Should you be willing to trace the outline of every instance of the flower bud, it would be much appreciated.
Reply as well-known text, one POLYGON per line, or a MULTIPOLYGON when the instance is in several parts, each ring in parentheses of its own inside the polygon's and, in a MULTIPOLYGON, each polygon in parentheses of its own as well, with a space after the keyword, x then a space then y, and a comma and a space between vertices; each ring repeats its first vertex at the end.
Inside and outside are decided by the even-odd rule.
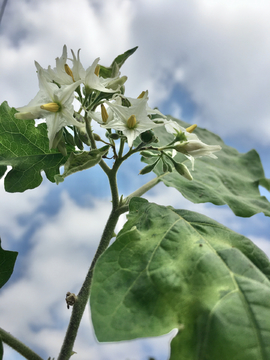
POLYGON ((142 142, 147 143, 155 142, 157 139, 153 131, 152 130, 148 130, 140 134, 140 138, 142 142))
POLYGON ((94 140, 97 141, 101 141, 101 139, 99 135, 95 133, 93 133, 94 140))
POLYGON ((193 178, 188 169, 183 163, 179 163, 175 161, 173 163, 176 171, 181 175, 187 179, 190 180, 194 179, 193 178))
POLYGON ((113 140, 118 140, 120 137, 120 135, 116 133, 111 133, 110 135, 109 133, 107 137, 113 140))

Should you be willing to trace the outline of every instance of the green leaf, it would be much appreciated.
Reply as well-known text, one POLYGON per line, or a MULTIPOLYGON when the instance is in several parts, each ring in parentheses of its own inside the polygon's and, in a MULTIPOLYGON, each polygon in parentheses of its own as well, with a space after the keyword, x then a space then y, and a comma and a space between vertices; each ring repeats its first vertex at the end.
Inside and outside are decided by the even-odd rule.
POLYGON ((100 66, 100 70, 99 75, 103 77, 104 78, 108 78, 116 75, 112 74, 112 73, 115 68, 120 69, 121 67, 128 58, 129 57, 137 50, 138 46, 128 50, 122 54, 117 56, 113 61, 110 67, 100 66))
MULTIPOLYGON (((0 177, 4 175, 8 165, 12 166, 12 169, 6 174, 4 183, 6 192, 22 192, 28 189, 32 189, 40 185, 42 181, 41 171, 43 170, 50 181, 55 183, 54 176, 59 173, 59 168, 68 159, 56 150, 49 150, 49 141, 47 137, 47 125, 42 123, 35 127, 35 120, 20 120, 13 117, 16 112, 15 108, 10 108, 5 101, 0 107, 0 177)), ((69 152, 74 148, 68 147, 69 152)))
MULTIPOLYGON (((244 154, 240 153, 235 149, 224 144, 220 137, 211 132, 201 128, 197 128, 194 132, 205 143, 211 145, 220 145, 223 149, 215 153, 219 159, 213 159, 206 156, 195 159, 195 170, 190 172, 193 177, 193 181, 189 181, 174 171, 162 177, 161 180, 167 186, 174 187, 186 198, 194 203, 201 203, 210 202, 216 205, 223 205, 227 204, 237 216, 249 217, 257 213, 263 212, 265 215, 270 216, 270 204, 266 197, 260 195, 259 188, 260 184, 270 191, 270 180, 265 178, 264 171, 258 154, 254 149, 244 154)), ((163 127, 155 128, 155 133, 159 139, 157 146, 164 145, 172 141, 174 137, 165 131, 163 127)), ((185 156, 179 153, 174 159, 179 162, 184 162, 191 170, 190 161, 185 156)), ((153 171, 158 175, 163 175, 162 165, 158 164, 153 171)), ((171 118, 186 128, 190 125, 179 120, 171 118)), ((143 161, 148 163, 148 159, 142 158, 143 161)))
POLYGON ((198 360, 269 360, 270 354, 270 264, 266 255, 249 240, 205 216, 194 212, 156 205, 140 198, 133 198, 130 203, 130 212, 127 222, 119 233, 115 241, 104 253, 97 262, 94 273, 90 299, 93 324, 98 341, 117 341, 145 337, 162 335, 175 328, 181 330, 172 341, 171 359, 198 360))
POLYGON ((0 288, 8 281, 13 272, 14 267, 15 263, 18 253, 13 251, 11 251, 3 250, 1 246, 1 238, 0 240, 0 288))
POLYGON ((55 180, 57 184, 64 181, 64 178, 79 171, 81 171, 90 168, 94 166, 100 162, 102 158, 102 156, 108 152, 110 146, 108 145, 107 145, 103 147, 102 148, 93 150, 89 152, 84 152, 77 154, 71 153, 70 156, 64 166, 64 171, 62 175, 55 175, 55 180))

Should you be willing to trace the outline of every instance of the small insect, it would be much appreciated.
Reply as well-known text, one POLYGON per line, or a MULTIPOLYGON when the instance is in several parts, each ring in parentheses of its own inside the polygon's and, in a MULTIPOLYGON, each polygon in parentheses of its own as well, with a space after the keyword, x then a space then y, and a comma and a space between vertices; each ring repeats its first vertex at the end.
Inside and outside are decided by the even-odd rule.
POLYGON ((73 293, 67 292, 66 297, 67 309, 69 309, 69 307, 74 305, 77 299, 77 296, 73 293))

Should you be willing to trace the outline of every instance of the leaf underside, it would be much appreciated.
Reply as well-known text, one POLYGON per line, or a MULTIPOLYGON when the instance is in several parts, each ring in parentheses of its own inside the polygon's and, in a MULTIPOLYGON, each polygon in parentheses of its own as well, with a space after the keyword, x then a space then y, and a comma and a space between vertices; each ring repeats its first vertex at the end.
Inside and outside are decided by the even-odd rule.
MULTIPOLYGON (((16 112, 15 108, 10 108, 5 101, 0 107, 0 177, 3 177, 7 169, 7 165, 13 168, 6 173, 4 183, 6 192, 22 192, 28 189, 32 189, 40 185, 42 181, 42 177, 41 172, 44 171, 47 177, 51 182, 55 182, 54 176, 59 174, 59 169, 68 159, 56 150, 49 150, 49 141, 47 135, 47 127, 44 122, 35 127, 35 120, 20 120, 13 117, 16 112)), ((75 149, 67 147, 69 153, 75 149)))
MULTIPOLYGON (((179 153, 174 159, 180 162, 184 162, 188 166, 193 177, 192 182, 186 179, 175 171, 162 177, 161 180, 166 186, 174 187, 186 198, 194 203, 202 203, 209 202, 218 205, 223 205, 227 204, 237 216, 245 217, 249 217, 257 213, 263 212, 265 215, 270 216, 270 204, 266 197, 260 195, 259 188, 259 184, 269 190, 270 188, 270 180, 265 178, 264 171, 258 154, 254 149, 244 154, 240 153, 235 149, 224 144, 220 137, 204 129, 197 127, 194 133, 205 143, 211 145, 220 145, 223 149, 215 153, 219 159, 213 159, 206 156, 195 159, 195 168, 192 172, 190 161, 183 155, 179 153)), ((164 145, 172 141, 173 136, 166 131, 163 126, 154 130, 160 142, 155 146, 164 145)), ((163 175, 162 163, 159 163, 153 171, 158 175, 163 175)), ((169 116, 167 117, 176 121, 185 128, 191 125, 169 116)), ((151 163, 152 159, 142 157, 142 162, 151 163)))
POLYGON ((171 360, 181 359, 190 360, 266 360, 270 358, 270 264, 266 255, 247 238, 236 233, 203 215, 189 211, 160 206, 139 198, 131 199, 128 220, 114 242, 101 257, 96 265, 90 298, 92 318, 98 341, 116 341, 161 335, 169 332, 174 328, 181 329, 171 344, 171 360))

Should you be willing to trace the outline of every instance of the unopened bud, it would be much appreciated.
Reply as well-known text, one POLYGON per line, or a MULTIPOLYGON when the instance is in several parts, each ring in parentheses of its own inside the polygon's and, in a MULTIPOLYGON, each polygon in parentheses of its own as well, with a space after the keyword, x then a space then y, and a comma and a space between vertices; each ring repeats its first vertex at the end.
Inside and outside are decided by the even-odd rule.
POLYGON ((190 180, 194 179, 193 178, 188 169, 184 164, 176 162, 175 160, 173 163, 176 171, 181 175, 187 179, 190 180))
POLYGON ((191 127, 186 128, 186 131, 190 133, 192 133, 195 129, 197 126, 198 125, 194 124, 190 126, 191 127))
POLYGON ((105 107, 104 104, 101 104, 101 112, 102 120, 105 124, 107 121, 109 116, 105 107))
POLYGON ((148 130, 140 134, 140 138, 144 143, 148 143, 155 142, 157 139, 153 131, 152 130, 148 130))
POLYGON ((136 127, 136 123, 137 123, 135 115, 131 115, 127 121, 127 127, 130 129, 134 129, 136 127))
POLYGON ((95 133, 93 133, 94 140, 96 141, 100 141, 101 139, 99 135, 95 133))
POLYGON ((52 112, 58 112, 60 108, 60 106, 56 103, 46 103, 48 104, 41 105, 40 108, 44 110, 46 110, 52 112))
POLYGON ((120 137, 120 135, 116 133, 111 133, 110 135, 109 133, 107 137, 113 140, 118 140, 120 137))
POLYGON ((73 82, 75 82, 75 81, 72 70, 70 68, 68 65, 69 64, 66 64, 64 65, 65 71, 68 75, 72 77, 73 82))

